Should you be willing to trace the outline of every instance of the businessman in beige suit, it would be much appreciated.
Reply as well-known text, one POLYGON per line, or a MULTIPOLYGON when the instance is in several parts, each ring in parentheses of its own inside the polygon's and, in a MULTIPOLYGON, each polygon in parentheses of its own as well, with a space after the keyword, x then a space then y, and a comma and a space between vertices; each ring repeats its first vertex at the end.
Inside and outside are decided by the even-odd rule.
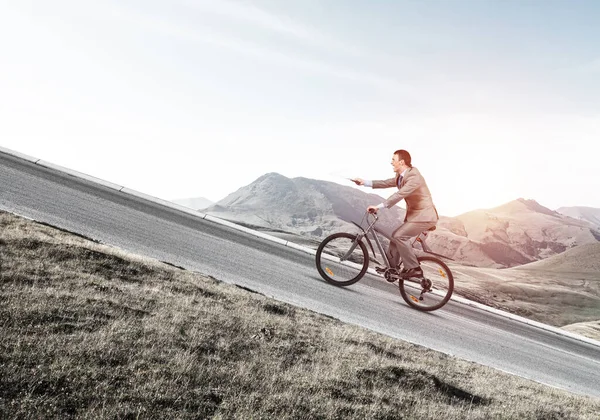
POLYGON ((373 188, 388 188, 395 187, 399 189, 385 201, 377 206, 369 206, 367 210, 376 213, 382 208, 390 208, 404 198, 406 205, 406 215, 403 224, 396 229, 392 235, 397 241, 391 241, 388 251, 388 258, 392 267, 397 267, 401 258, 404 268, 400 274, 402 278, 422 277, 423 273, 412 246, 411 240, 420 233, 435 226, 439 218, 432 200, 431 194, 423 177, 417 168, 412 167, 410 154, 405 150, 396 150, 393 155, 391 163, 396 174, 394 178, 384 180, 370 181, 359 178, 351 179, 358 185, 369 186, 373 188))

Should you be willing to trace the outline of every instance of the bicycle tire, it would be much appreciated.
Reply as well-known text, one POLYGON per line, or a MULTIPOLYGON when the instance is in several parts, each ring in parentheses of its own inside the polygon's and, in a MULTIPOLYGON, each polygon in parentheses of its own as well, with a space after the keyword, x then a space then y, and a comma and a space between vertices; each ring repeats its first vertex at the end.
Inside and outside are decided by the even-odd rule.
POLYGON ((399 280, 399 286, 400 294, 406 303, 410 306, 421 311, 434 311, 444 306, 451 298, 454 288, 454 283, 453 274, 445 263, 441 260, 435 257, 427 256, 420 256, 418 260, 423 270, 425 279, 432 282, 427 288, 423 287, 423 283, 419 280, 399 280))
POLYGON ((368 268, 369 262, 369 255, 365 244, 359 239, 350 256, 343 262, 339 259, 347 252, 357 239, 357 235, 342 232, 330 235, 321 242, 316 252, 316 256, 315 260, 318 271, 322 278, 331 284, 338 286, 348 286, 357 282, 364 276, 368 268))

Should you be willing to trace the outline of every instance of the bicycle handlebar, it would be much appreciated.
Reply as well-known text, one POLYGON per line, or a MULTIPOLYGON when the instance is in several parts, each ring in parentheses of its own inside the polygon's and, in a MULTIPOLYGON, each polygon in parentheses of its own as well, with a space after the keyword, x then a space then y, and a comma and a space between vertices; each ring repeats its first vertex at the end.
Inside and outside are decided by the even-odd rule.
POLYGON ((372 218, 373 223, 377 222, 379 218, 378 217, 377 213, 367 210, 365 213, 365 215, 363 218, 363 221, 365 216, 366 217, 368 215, 370 215, 372 218))
POLYGON ((367 210, 367 212, 365 213, 370 214, 376 221, 378 218, 377 213, 371 210, 367 210))

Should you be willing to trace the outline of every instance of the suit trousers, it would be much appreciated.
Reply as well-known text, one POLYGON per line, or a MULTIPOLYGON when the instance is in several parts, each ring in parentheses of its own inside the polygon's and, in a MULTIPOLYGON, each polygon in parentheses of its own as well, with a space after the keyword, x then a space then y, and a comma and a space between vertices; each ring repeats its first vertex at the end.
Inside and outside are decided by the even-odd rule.
POLYGON ((436 226, 437 222, 406 222, 393 232, 392 236, 395 240, 390 241, 390 245, 388 249, 387 256, 391 266, 393 267, 397 267, 401 260, 405 269, 409 269, 417 267, 420 265, 417 259, 417 257, 412 246, 412 238, 416 237, 422 232, 434 226, 436 226))

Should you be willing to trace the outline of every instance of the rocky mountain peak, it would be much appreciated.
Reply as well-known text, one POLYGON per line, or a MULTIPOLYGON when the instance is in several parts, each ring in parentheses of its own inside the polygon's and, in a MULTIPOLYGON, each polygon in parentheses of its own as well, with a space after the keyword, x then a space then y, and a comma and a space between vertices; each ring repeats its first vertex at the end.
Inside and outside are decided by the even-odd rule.
POLYGON ((560 214, 548 208, 543 206, 533 199, 528 199, 520 198, 516 200, 521 203, 528 209, 534 212, 550 215, 551 216, 560 217, 560 214))
POLYGON ((497 215, 510 216, 522 213, 537 213, 555 217, 560 217, 559 213, 543 206, 533 199, 518 198, 518 199, 509 202, 489 210, 483 210, 487 213, 492 213, 497 215))

